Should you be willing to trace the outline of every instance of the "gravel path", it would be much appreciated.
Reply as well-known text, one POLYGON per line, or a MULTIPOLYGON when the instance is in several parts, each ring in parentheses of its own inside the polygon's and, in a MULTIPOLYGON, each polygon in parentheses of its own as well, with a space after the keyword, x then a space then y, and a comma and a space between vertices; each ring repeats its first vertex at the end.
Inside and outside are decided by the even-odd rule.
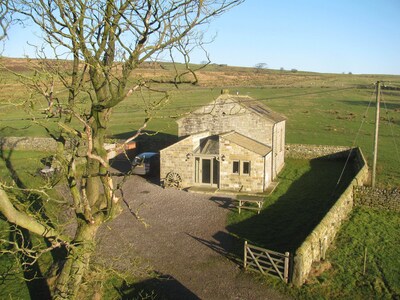
MULTIPOLYGON (((225 229, 226 217, 230 204, 210 195, 195 194, 172 189, 163 189, 157 185, 147 182, 144 178, 137 176, 131 176, 124 186, 123 190, 127 202, 121 215, 104 227, 99 233, 99 253, 108 253, 107 258, 114 267, 127 270, 131 269, 132 261, 137 269, 143 268, 147 265, 160 275, 160 279, 150 279, 142 284, 147 287, 151 286, 158 290, 163 299, 287 299, 276 292, 261 284, 250 275, 243 272, 238 264, 229 259, 229 250, 233 244, 233 239, 225 229), (138 214, 142 221, 138 221, 132 214, 130 209, 138 214), (140 256, 140 263, 136 260, 140 256), (114 257, 118 258, 112 263, 114 257), (144 221, 148 226, 143 226, 144 221)), ((139 285, 136 290, 140 289, 139 285)))

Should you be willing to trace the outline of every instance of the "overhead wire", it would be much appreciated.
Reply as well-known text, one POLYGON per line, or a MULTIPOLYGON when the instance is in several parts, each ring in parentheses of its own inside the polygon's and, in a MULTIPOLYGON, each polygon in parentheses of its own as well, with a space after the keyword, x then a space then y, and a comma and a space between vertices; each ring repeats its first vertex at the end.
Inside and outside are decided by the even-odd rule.
POLYGON ((366 120, 371 104, 373 100, 373 96, 375 92, 374 91, 371 95, 370 100, 367 107, 365 112, 363 116, 359 127, 352 144, 351 148, 347 157, 343 168, 336 184, 336 188, 337 187, 342 179, 343 176, 348 164, 353 150, 355 146, 361 131, 364 124, 366 120))

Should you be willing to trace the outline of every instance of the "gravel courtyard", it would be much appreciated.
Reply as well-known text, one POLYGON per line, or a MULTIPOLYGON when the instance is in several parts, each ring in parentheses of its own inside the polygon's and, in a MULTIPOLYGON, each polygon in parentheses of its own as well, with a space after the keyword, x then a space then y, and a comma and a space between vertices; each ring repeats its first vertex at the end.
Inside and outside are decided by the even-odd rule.
MULTIPOLYGON (((139 272, 147 267, 159 274, 159 278, 144 280, 143 287, 156 289, 161 299, 288 299, 263 285, 251 276, 242 271, 239 264, 229 258, 229 251, 233 244, 233 239, 225 229, 227 213, 231 208, 229 203, 222 198, 210 195, 197 194, 171 189, 164 189, 139 176, 131 176, 124 185, 123 191, 126 201, 123 205, 124 209, 120 216, 102 228, 99 234, 99 253, 106 253, 108 257, 100 257, 106 260, 114 267, 122 270, 139 272), (133 214, 138 214, 139 221, 133 214)), ((143 289, 139 284, 134 290, 143 289)))

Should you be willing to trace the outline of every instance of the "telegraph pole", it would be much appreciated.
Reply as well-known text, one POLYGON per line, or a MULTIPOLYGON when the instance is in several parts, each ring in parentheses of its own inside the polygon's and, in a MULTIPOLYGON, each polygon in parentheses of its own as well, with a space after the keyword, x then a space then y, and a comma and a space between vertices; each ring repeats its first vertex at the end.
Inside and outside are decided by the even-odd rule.
POLYGON ((373 156, 373 162, 372 177, 372 181, 371 183, 372 187, 375 187, 376 179, 376 165, 377 161, 378 141, 379 126, 380 112, 380 89, 381 91, 380 81, 377 81, 376 86, 376 108, 375 129, 374 147, 373 156))

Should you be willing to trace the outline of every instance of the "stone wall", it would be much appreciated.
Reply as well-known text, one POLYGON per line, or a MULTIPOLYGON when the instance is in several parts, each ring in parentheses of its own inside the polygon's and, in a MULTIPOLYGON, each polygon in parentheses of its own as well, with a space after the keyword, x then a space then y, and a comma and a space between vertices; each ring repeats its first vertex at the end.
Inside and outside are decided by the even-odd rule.
MULTIPOLYGON (((356 163, 359 167, 358 173, 349 185, 322 220, 305 240, 300 247, 296 250, 294 258, 292 282, 298 286, 302 285, 305 281, 310 273, 313 262, 317 262, 325 258, 325 253, 328 248, 334 239, 343 222, 348 216, 352 210, 353 206, 353 188, 367 181, 368 179, 368 168, 364 157, 359 147, 352 150, 356 163)), ((328 155, 328 159, 332 156, 328 155)))
POLYGON ((190 136, 160 151, 160 176, 161 180, 165 179, 168 173, 172 172, 180 175, 182 180, 181 187, 185 188, 193 185, 194 179, 194 159, 193 152, 196 146, 198 146, 200 139, 208 136, 210 132, 204 132, 196 135, 190 136))
POLYGON ((265 167, 264 157, 240 146, 221 137, 220 140, 220 152, 225 154, 224 160, 220 162, 220 190, 227 190, 244 192, 261 193, 264 191, 264 165, 265 167), (243 174, 243 162, 250 162, 250 174, 243 174), (239 173, 235 174, 232 172, 233 168, 233 162, 235 161, 239 163, 239 173))
POLYGON ((321 145, 292 144, 286 144, 286 149, 285 156, 289 158, 302 159, 308 159, 321 158, 330 159, 347 158, 350 148, 350 147, 341 146, 321 145))
MULTIPOLYGON (((55 140, 51 138, 41 137, 2 137, 0 140, 0 148, 4 150, 17 150, 28 151, 51 152, 56 152, 57 148, 57 144, 55 140)), ((118 144, 116 143, 111 144, 106 142, 104 145, 108 153, 107 157, 110 159, 115 157, 119 155, 124 151, 128 156, 132 158, 137 152, 136 147, 136 142, 134 141, 127 144, 124 148, 124 150, 114 151, 118 144)), ((85 144, 79 148, 79 155, 84 156, 86 152, 85 144)), ((121 156, 125 158, 125 154, 121 156)), ((67 148, 69 145, 67 142, 67 148)), ((123 141, 118 141, 121 143, 123 141)))
POLYGON ((389 190, 367 187, 361 186, 354 189, 354 204, 357 205, 365 206, 373 208, 382 209, 400 212, 400 189, 395 189, 389 190))
POLYGON ((49 152, 56 151, 57 146, 55 141, 51 138, 37 137, 0 137, 0 145, 1 149, 6 150, 19 150, 34 151, 38 151, 49 152))

